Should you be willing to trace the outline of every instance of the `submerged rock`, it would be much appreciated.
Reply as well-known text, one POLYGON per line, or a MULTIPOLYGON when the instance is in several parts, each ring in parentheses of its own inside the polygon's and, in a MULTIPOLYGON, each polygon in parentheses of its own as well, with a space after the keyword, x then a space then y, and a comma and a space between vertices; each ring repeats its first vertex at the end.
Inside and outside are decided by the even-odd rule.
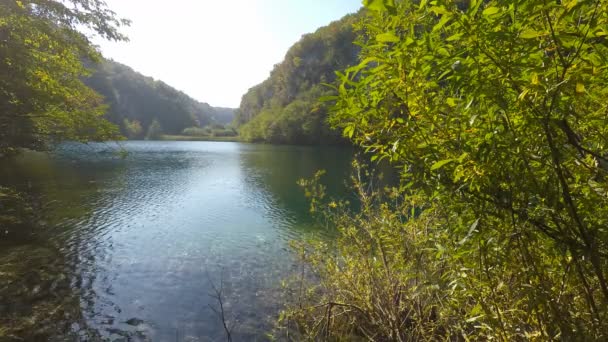
POLYGON ((136 318, 132 318, 124 322, 127 324, 133 326, 137 326, 143 324, 144 322, 143 320, 136 318))

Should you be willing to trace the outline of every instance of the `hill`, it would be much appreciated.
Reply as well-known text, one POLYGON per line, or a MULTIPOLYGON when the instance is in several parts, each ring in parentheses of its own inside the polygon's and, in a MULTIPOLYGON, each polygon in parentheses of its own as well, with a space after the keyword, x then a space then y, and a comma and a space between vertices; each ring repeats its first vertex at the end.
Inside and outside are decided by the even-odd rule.
POLYGON ((336 77, 335 70, 342 70, 357 63, 360 48, 354 44, 356 36, 352 25, 362 16, 358 13, 348 15, 310 34, 305 35, 289 49, 283 61, 275 66, 268 79, 250 89, 243 97, 239 108, 236 113, 235 121, 242 139, 253 142, 264 142, 284 144, 331 144, 343 142, 339 132, 332 131, 326 122, 327 114, 327 107, 317 101, 321 97, 332 93, 323 83, 333 83, 336 77))
POLYGON ((232 121, 235 110, 227 108, 215 108, 206 103, 200 102, 161 81, 145 76, 122 64, 109 60, 98 64, 89 66, 93 71, 92 75, 84 80, 87 85, 102 95, 109 106, 106 116, 108 120, 119 126, 122 133, 129 139, 153 138, 163 134, 175 135, 180 134, 187 128, 217 125, 224 125, 232 121))

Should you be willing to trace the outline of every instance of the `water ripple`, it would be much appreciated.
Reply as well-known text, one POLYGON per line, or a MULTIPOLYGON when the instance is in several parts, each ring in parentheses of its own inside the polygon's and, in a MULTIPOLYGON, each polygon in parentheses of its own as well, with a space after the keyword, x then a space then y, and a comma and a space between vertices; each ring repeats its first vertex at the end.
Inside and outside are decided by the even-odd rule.
MULTIPOLYGON (((49 226, 47 242, 54 254, 53 259, 30 259, 24 269, 43 266, 55 270, 65 278, 61 287, 79 299, 82 320, 71 318, 72 330, 79 334, 92 330, 95 336, 112 339, 145 336, 154 340, 174 340, 176 335, 221 337, 222 331, 215 315, 208 307, 216 304, 209 295, 218 283, 225 285, 227 309, 239 316, 241 338, 261 337, 280 307, 278 300, 280 280, 292 272, 293 258, 287 242, 314 231, 314 222, 308 216, 308 207, 296 182, 299 178, 308 177, 318 168, 342 170, 348 166, 350 155, 339 150, 274 147, 223 143, 127 142, 121 145, 130 153, 126 159, 119 157, 115 144, 66 145, 47 161, 36 161, 40 174, 26 176, 49 200, 47 208, 49 226)), ((49 293, 57 280, 42 282, 39 275, 32 275, 28 292, 39 286, 49 293)), ((16 249, 0 253, 0 259, 9 257, 12 263, 20 264, 14 256, 24 254, 16 249)), ((334 184, 342 182, 340 171, 334 184)), ((23 169, 33 169, 32 165, 24 163, 23 169)))

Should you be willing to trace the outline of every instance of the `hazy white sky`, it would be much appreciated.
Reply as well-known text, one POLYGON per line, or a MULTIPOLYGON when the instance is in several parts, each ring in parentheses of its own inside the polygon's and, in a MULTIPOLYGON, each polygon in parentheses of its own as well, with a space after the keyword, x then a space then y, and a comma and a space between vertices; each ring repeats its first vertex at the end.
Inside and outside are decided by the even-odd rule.
POLYGON ((95 40, 105 56, 127 65, 145 75, 159 79, 197 99, 215 106, 238 107, 242 95, 251 87, 267 78, 273 65, 281 61, 290 46, 298 40, 301 36, 357 10, 361 5, 361 0, 106 0, 108 6, 120 16, 132 20, 132 26, 123 30, 131 40, 126 43, 117 43, 95 40))

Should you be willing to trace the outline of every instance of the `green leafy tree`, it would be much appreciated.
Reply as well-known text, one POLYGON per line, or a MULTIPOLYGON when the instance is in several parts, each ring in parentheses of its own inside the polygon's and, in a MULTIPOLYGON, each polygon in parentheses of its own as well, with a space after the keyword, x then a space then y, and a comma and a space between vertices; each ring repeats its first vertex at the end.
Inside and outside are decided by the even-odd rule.
POLYGON ((137 139, 142 137, 143 133, 143 129, 140 122, 136 120, 131 121, 125 118, 123 124, 125 130, 127 135, 127 138, 132 139, 137 139))
POLYGON ((154 119, 148 128, 146 136, 146 140, 157 140, 161 138, 163 133, 163 131, 162 127, 157 119, 154 119))
POLYGON ((116 18, 114 13, 107 8, 104 2, 95 0, 43 1, 20 0, 9 0, 0 2, 0 154, 7 154, 19 148, 43 149, 51 143, 63 140, 104 140, 117 137, 116 127, 101 119, 105 111, 101 98, 82 83, 81 77, 88 74, 82 63, 82 59, 98 60, 99 54, 87 37, 78 30, 85 28, 109 40, 124 40, 118 29, 129 22, 116 18))
POLYGON ((605 0, 585 1, 505 0, 483 1, 407 1, 370 0, 365 2, 372 13, 361 27, 361 63, 339 74, 335 109, 330 119, 349 138, 372 154, 374 160, 386 159, 401 167, 402 183, 398 198, 404 198, 404 204, 379 199, 364 205, 363 219, 341 215, 336 220, 341 232, 337 257, 328 252, 314 259, 313 267, 322 277, 322 303, 300 316, 303 330, 330 335, 346 333, 390 340, 428 339, 569 340, 605 340, 608 336, 608 162, 607 158, 608 4, 605 0), (419 215, 394 214, 390 208, 403 213, 422 211, 419 215), (359 275, 366 268, 371 276, 359 275))

